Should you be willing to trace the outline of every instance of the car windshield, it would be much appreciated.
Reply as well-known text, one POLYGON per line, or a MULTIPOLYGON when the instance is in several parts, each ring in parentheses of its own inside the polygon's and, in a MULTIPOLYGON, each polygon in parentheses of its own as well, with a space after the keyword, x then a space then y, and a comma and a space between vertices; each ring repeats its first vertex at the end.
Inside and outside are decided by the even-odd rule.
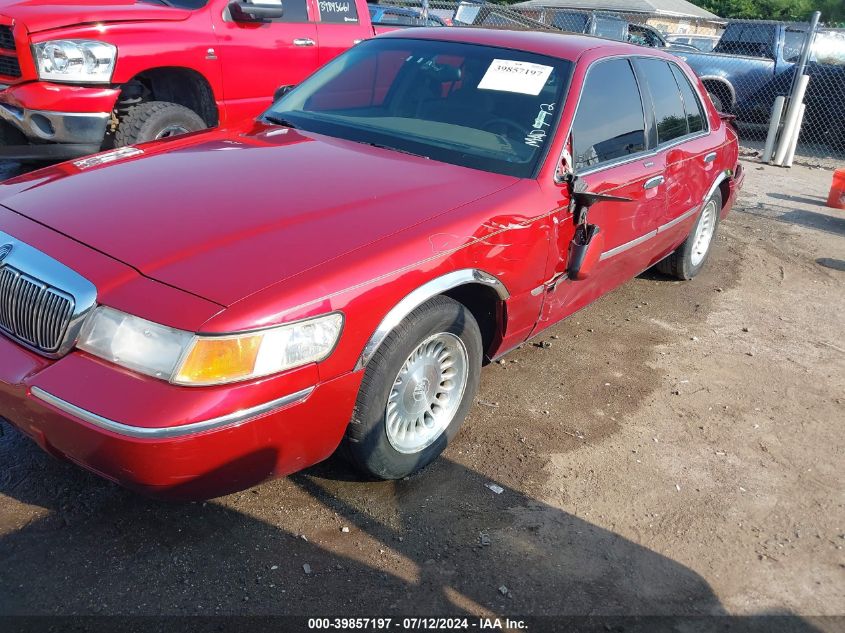
POLYGON ((417 39, 387 38, 366 41, 335 59, 273 105, 265 114, 263 120, 292 126, 304 130, 415 154, 439 161, 519 177, 533 177, 546 152, 556 124, 562 98, 572 69, 569 61, 508 49, 461 43, 417 39))

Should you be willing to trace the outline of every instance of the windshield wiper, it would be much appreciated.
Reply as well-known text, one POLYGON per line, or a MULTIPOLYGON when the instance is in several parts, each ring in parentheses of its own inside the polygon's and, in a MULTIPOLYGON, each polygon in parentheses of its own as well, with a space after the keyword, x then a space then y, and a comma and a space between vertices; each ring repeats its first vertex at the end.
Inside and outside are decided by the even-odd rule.
POLYGON ((430 157, 425 155, 401 149, 391 146, 383 144, 373 142, 365 141, 357 141, 360 143, 369 146, 388 150, 410 155, 424 158, 429 159, 430 157))
POLYGON ((297 126, 289 120, 282 117, 278 117, 272 114, 265 114, 263 117, 264 120, 274 124, 295 129, 297 129, 297 126))
POLYGON ((167 6, 172 8, 176 8, 176 5, 174 4, 169 0, 143 0, 141 1, 163 4, 161 5, 167 6))

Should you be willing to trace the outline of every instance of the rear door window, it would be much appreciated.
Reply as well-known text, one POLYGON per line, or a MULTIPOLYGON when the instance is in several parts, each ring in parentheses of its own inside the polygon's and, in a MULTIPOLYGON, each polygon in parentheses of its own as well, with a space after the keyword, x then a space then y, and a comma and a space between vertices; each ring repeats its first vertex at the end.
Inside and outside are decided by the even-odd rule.
POLYGON ((551 21, 552 25, 564 31, 579 33, 584 33, 587 28, 588 22, 588 16, 585 14, 558 11, 553 14, 551 21))
POLYGON ((669 64, 681 91, 690 133, 695 133, 704 130, 704 111, 700 101, 689 80, 680 68, 673 64, 669 64))
POLYGON ((768 24, 748 24, 737 23, 728 26, 715 49, 719 53, 742 55, 763 58, 774 59, 773 48, 773 43, 775 31, 775 26, 768 24))
POLYGON ((644 118, 640 92, 630 62, 626 59, 612 59, 594 64, 587 73, 572 131, 573 158, 575 169, 584 169, 643 151, 646 143, 644 118))
POLYGON ((637 66, 647 83, 653 104, 659 144, 664 144, 686 135, 689 131, 686 113, 679 88, 669 64, 665 61, 658 59, 641 59, 636 60, 637 66))
POLYGON ((275 5, 282 4, 283 10, 283 16, 278 21, 288 23, 302 23, 309 22, 309 18, 307 4, 307 0, 286 0, 282 3, 268 0, 253 2, 258 5, 263 4, 275 5))
POLYGON ((801 31, 793 30, 787 30, 784 35, 783 57, 785 61, 793 62, 797 62, 803 49, 804 42, 806 38, 806 33, 801 31))

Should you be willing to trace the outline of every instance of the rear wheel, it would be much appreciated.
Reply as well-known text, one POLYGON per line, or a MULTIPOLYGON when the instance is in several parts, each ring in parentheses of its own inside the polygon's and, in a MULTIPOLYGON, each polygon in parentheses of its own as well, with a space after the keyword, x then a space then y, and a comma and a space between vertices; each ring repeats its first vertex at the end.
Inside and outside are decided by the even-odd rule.
POLYGON ((708 80, 704 80, 704 87, 715 108, 719 112, 730 113, 733 109, 733 94, 730 85, 722 81, 708 80))
POLYGON ((184 106, 174 103, 159 101, 149 101, 131 107, 121 119, 115 134, 115 145, 120 146, 129 145, 166 138, 207 128, 205 121, 195 112, 184 106))
POLYGON ((443 296, 433 299, 415 310, 386 338, 368 364, 345 441, 347 452, 356 466, 365 473, 383 479, 402 478, 424 467, 437 458, 457 432, 468 412, 478 388, 482 355, 482 341, 479 328, 472 314, 462 304, 443 296))
POLYGON ((708 95, 712 102, 715 108, 719 112, 725 112, 724 107, 723 101, 718 95, 713 92, 708 91, 708 95))
POLYGON ((672 253, 655 266, 659 271, 683 280, 689 280, 696 276, 703 268, 710 253, 713 240, 718 226, 722 203, 721 192, 717 189, 704 205, 690 234, 684 242, 672 253))

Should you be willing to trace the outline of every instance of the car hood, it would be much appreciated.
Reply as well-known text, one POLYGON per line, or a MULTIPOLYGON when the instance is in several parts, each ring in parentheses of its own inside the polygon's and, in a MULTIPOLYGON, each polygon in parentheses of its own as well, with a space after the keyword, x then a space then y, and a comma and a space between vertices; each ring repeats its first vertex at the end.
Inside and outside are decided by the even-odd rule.
POLYGON ((482 172, 351 142, 279 128, 262 128, 251 133, 229 134, 217 131, 196 134, 136 149, 128 148, 49 168, 0 184, 0 204, 135 268, 146 276, 226 306, 268 286, 386 238, 517 182, 515 178, 482 172))
POLYGON ((24 0, 0 2, 0 14, 23 24, 29 33, 35 33, 63 27, 70 27, 88 24, 104 24, 129 21, 173 21, 184 20, 190 15, 190 11, 131 0, 108 0, 104 1, 90 0, 24 0))

